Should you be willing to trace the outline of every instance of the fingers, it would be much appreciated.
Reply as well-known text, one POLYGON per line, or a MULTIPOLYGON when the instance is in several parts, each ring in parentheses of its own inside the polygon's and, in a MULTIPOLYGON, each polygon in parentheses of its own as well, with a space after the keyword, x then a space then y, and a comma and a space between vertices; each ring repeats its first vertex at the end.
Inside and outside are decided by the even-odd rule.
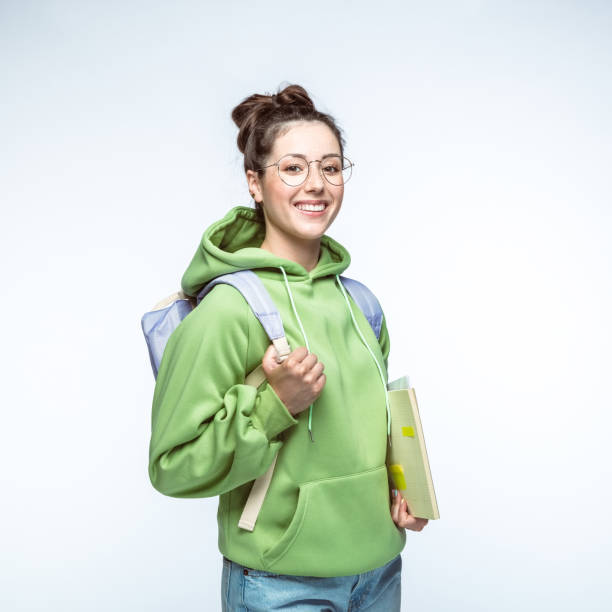
POLYGON ((298 347, 287 356, 283 362, 278 362, 278 352, 272 343, 267 348, 262 360, 265 369, 271 370, 283 363, 285 367, 290 369, 299 368, 305 359, 309 357, 314 357, 314 360, 310 359, 307 363, 311 365, 313 361, 316 362, 316 356, 311 355, 310 356, 306 347, 298 347))
POLYGON ((324 365, 318 361, 317 355, 310 353, 306 347, 298 347, 288 355, 281 364, 276 361, 276 351, 273 345, 269 345, 262 360, 263 369, 269 382, 281 401, 285 404, 291 414, 295 416, 304 410, 317 399, 326 383, 326 377, 323 373, 324 365))
POLYGON ((318 363, 318 357, 314 354, 310 353, 301 361, 300 365, 301 373, 306 374, 318 363))
POLYGON ((305 382, 311 384, 319 379, 324 368, 324 364, 318 361, 318 356, 310 352, 304 347, 298 347, 289 355, 285 361, 285 367, 295 372, 298 376, 302 377, 305 382))
POLYGON ((406 501, 398 490, 397 494, 392 505, 391 512, 392 517, 397 526, 401 528, 406 528, 415 531, 421 531, 428 523, 428 519, 416 517, 411 514, 406 501))
POLYGON ((393 500, 391 510, 392 519, 399 527, 399 513, 400 497, 399 492, 395 489, 392 490, 393 500))
POLYGON ((319 379, 323 372, 324 366, 321 362, 316 362, 310 370, 305 373, 303 377, 305 382, 310 384, 313 383, 319 379))
POLYGON ((293 368, 300 364, 309 354, 306 347, 302 346, 298 347, 290 353, 284 363, 288 368, 293 368))
POLYGON ((326 378, 325 374, 321 374, 321 375, 317 380, 314 386, 313 387, 314 393, 318 396, 324 387, 326 383, 326 378))
POLYGON ((292 370, 297 376, 304 377, 309 374, 313 366, 317 363, 317 359, 316 355, 307 353, 304 357, 300 359, 300 356, 294 356, 291 354, 286 360, 286 368, 292 370))

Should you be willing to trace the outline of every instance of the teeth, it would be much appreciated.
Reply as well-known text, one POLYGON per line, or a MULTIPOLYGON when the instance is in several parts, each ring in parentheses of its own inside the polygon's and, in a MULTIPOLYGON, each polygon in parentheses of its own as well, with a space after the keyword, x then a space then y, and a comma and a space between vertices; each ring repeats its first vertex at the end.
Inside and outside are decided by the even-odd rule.
POLYGON ((325 209, 325 205, 323 204, 301 204, 301 203, 296 205, 297 208, 301 210, 311 211, 315 212, 316 211, 321 211, 325 209))

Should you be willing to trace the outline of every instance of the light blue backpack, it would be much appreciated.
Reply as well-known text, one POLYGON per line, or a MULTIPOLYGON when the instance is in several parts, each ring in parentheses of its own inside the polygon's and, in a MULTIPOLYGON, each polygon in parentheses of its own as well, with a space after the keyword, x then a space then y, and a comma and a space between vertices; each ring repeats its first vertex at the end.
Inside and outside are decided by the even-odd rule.
MULTIPOLYGON (((154 306, 153 310, 144 314, 141 321, 142 328, 147 344, 153 373, 156 378, 166 344, 171 334, 185 317, 196 307, 210 290, 218 284, 229 284, 236 288, 243 296, 262 325, 271 341, 276 347, 281 359, 289 352, 281 317, 262 281, 252 270, 242 270, 217 277, 204 286, 196 298, 186 296, 182 291, 172 294, 154 306)), ((379 339, 383 315, 381 307, 376 297, 365 285, 351 278, 340 276, 342 284, 365 315, 377 338, 379 339)))

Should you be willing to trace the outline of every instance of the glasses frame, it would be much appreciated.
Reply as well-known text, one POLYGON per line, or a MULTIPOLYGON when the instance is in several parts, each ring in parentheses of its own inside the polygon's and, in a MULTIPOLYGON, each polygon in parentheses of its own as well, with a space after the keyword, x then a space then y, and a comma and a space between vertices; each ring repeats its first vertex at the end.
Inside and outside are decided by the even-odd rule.
POLYGON ((321 159, 308 161, 303 156, 292 154, 288 154, 283 156, 276 162, 254 170, 257 171, 264 170, 273 166, 277 166, 277 173, 281 181, 285 184, 291 187, 297 187, 303 185, 308 179, 310 172, 310 163, 319 162, 319 172, 322 178, 328 182, 331 186, 338 187, 345 185, 349 181, 352 176, 352 171, 355 164, 349 160, 346 156, 340 155, 328 155, 321 159), (296 185, 289 184, 280 176, 280 161, 286 157, 300 157, 308 164, 308 170, 306 176, 301 182, 296 185), (322 172, 322 161, 330 157, 341 158, 343 162, 343 169, 350 168, 350 172, 349 177, 340 184, 339 185, 331 182, 329 178, 322 172), (348 166, 344 166, 344 164, 348 162, 348 166))

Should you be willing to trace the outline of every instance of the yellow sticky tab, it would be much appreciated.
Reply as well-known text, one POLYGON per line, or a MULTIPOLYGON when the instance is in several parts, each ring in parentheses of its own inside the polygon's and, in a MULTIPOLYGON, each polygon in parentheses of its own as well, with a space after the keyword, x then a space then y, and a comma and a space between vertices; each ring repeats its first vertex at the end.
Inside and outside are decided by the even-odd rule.
POLYGON ((402 429, 402 435, 405 436, 410 437, 414 437, 415 435, 413 427, 409 426, 403 426, 402 429))
POLYGON ((392 478, 395 484, 396 488, 404 490, 407 486, 404 476, 403 468, 401 464, 390 464, 389 468, 392 478))

